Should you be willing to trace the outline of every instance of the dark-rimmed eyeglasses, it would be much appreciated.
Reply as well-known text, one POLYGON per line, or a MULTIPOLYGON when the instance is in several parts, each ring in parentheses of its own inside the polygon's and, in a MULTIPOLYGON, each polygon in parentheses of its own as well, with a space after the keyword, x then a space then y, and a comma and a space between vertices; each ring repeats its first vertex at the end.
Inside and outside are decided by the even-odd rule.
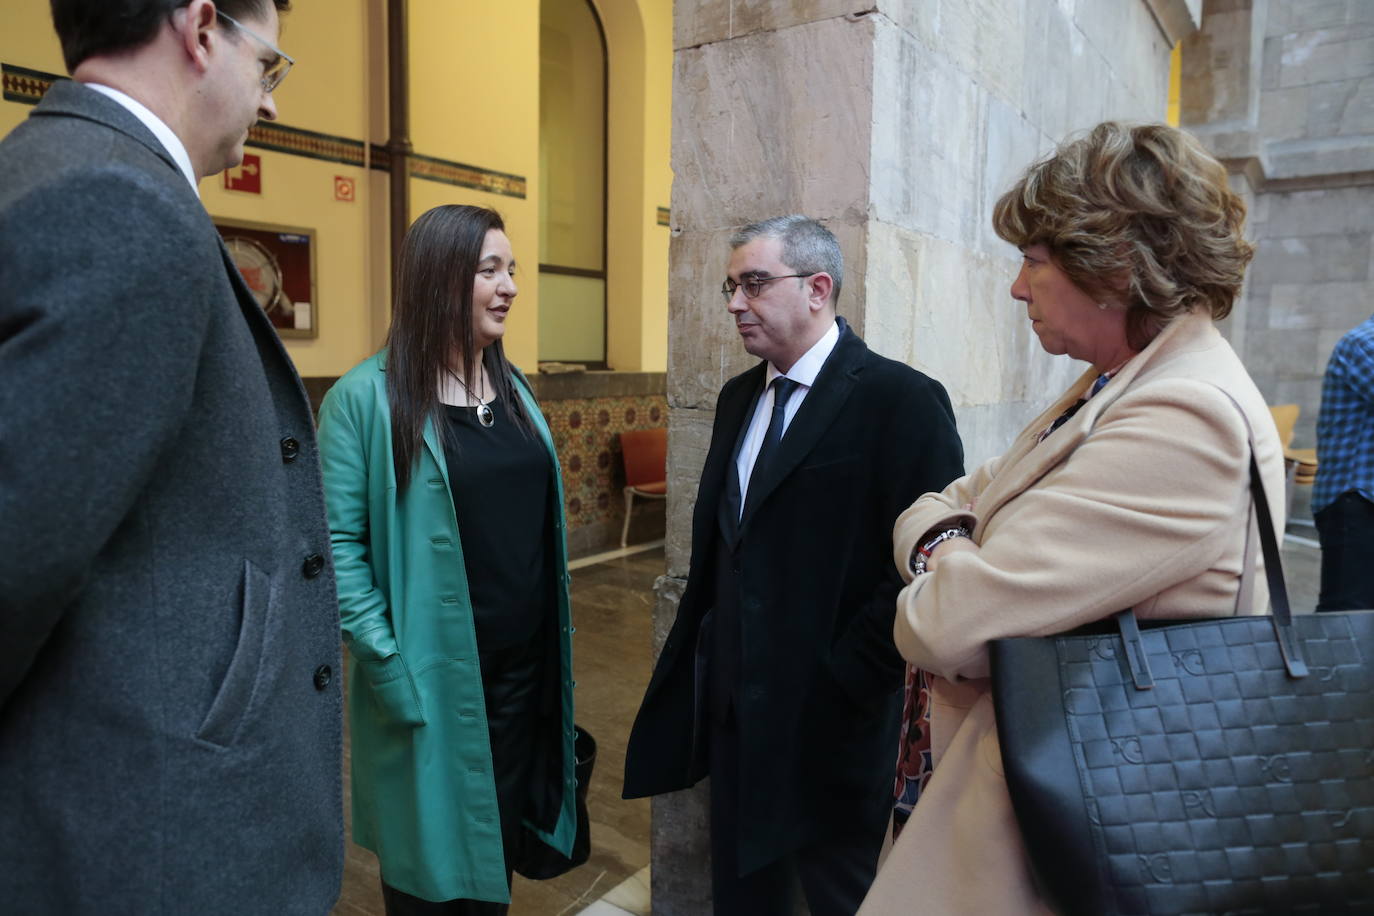
POLYGON ((263 91, 270 94, 279 86, 295 63, 293 58, 283 52, 270 42, 227 14, 216 10, 218 16, 236 28, 262 44, 272 51, 276 57, 265 68, 260 80, 263 91))
POLYGON ((762 292, 766 285, 776 280, 792 278, 808 278, 818 272, 810 272, 791 275, 769 276, 750 276, 737 283, 731 279, 727 278, 721 288, 721 292, 728 303, 732 299, 737 289, 743 289, 745 298, 750 299, 758 297, 762 292))

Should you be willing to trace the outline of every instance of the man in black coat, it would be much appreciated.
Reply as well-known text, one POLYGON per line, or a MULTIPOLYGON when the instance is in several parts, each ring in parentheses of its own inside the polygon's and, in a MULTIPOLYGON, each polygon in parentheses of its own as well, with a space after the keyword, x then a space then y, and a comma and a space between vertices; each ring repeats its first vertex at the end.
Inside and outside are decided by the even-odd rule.
POLYGON ((892 640, 895 597, 902 584, 892 562, 891 532, 896 516, 924 492, 941 489, 962 472, 962 449, 949 400, 941 385, 907 366, 873 354, 834 311, 843 276, 840 250, 831 232, 804 216, 787 216, 751 225, 735 235, 724 292, 746 350, 765 361, 726 383, 719 397, 693 520, 693 552, 686 590, 630 736, 624 795, 638 797, 683 789, 711 774, 712 892, 716 914, 790 914, 792 881, 798 877, 813 916, 855 913, 873 877, 892 800, 904 667, 892 640))
POLYGON ((331 554, 309 403, 286 351, 230 260, 197 194, 196 181, 240 161, 249 127, 276 114, 271 92, 289 61, 278 52, 278 0, 52 0, 54 20, 73 81, 60 80, 0 149, 0 911, 28 916, 213 913, 325 914, 337 897, 342 871, 340 640, 331 554))

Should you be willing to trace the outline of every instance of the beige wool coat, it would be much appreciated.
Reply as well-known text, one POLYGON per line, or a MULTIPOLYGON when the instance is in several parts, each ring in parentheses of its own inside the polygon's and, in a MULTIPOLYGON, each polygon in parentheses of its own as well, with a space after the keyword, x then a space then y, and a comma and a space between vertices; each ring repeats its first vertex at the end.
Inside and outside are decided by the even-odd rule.
POLYGON ((898 518, 894 533, 894 559, 908 583, 899 596, 893 636, 904 658, 933 674, 932 737, 935 770, 910 819, 885 860, 860 912, 862 916, 897 914, 1016 914, 1050 912, 1034 888, 1004 779, 990 691, 988 641, 1001 637, 1053 635, 1133 606, 1141 617, 1206 617, 1265 612, 1268 592, 1260 572, 1246 582, 1252 593, 1242 602, 1241 571, 1248 554, 1262 568, 1250 502, 1246 422, 1226 392, 1239 403, 1254 434, 1257 458, 1278 531, 1283 527, 1283 456, 1267 406, 1236 355, 1205 314, 1188 314, 1174 321, 1074 416, 1039 445, 1036 437, 1093 383, 1092 369, 1018 435, 1009 451, 937 493, 926 494, 898 518), (981 550, 944 555, 936 571, 913 580, 907 561, 912 549, 929 531, 964 520, 981 550))

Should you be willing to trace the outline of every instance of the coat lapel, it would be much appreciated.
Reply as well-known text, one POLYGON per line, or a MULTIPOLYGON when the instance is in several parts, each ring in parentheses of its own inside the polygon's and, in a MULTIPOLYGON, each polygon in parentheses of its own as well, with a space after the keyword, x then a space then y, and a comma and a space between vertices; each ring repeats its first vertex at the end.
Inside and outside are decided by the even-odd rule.
POLYGON ((726 456, 723 474, 719 479, 718 524, 732 547, 737 540, 741 525, 739 501, 743 498, 738 485, 737 459, 751 421, 763 392, 763 381, 766 376, 766 363, 760 363, 748 376, 741 388, 742 393, 748 395, 740 397, 728 406, 723 405, 726 412, 722 417, 721 430, 735 429, 734 439, 726 456))
MULTIPOLYGON (((1092 385, 1098 374, 1091 366, 1075 382, 1066 393, 1023 430, 1006 454, 1003 464, 996 477, 979 499, 975 509, 979 518, 985 521, 1009 501, 1019 495, 1064 461, 1090 434, 1099 416, 1128 389, 1133 381, 1164 353, 1173 352, 1176 340, 1192 340, 1200 323, 1211 329, 1209 318, 1189 315, 1181 317, 1167 326, 1145 350, 1127 363, 1108 385, 1092 398, 1069 420, 1042 443, 1035 443, 1038 435, 1092 385)), ((974 537, 981 538, 982 524, 974 537)))
POLYGON ((438 430, 435 418, 431 416, 426 420, 423 432, 423 439, 433 459, 441 471, 446 484, 451 490, 451 486, 448 480, 448 470, 447 459, 438 436, 438 430))
MULTIPOLYGON (((979 497, 975 509, 980 519, 987 520, 1003 505, 1034 484, 1061 461, 1063 455, 1077 446, 1088 428, 1084 423, 1087 405, 1042 443, 1036 443, 1039 434, 1076 401, 1097 376, 1091 367, 1053 404, 1027 426, 1018 436, 1004 457, 1002 467, 985 491, 979 497)), ((981 527, 975 533, 975 539, 981 539, 981 527)))
POLYGON ((279 335, 248 286, 217 230, 212 228, 233 290, 239 306, 261 352, 265 349, 271 352, 275 358, 292 367, 292 376, 299 394, 308 404, 308 396, 294 369, 294 365, 279 335))
POLYGON ((796 468, 812 450, 840 414, 855 385, 867 346, 842 322, 840 337, 779 443, 777 452, 769 466, 751 477, 748 496, 739 527, 742 532, 758 508, 796 468))
MULTIPOLYGON (((440 439, 435 417, 426 418, 422 433, 422 439, 432 458, 439 469, 446 488, 452 492, 447 459, 440 439)), ((376 356, 380 375, 377 380, 379 387, 378 396, 383 403, 388 403, 388 394, 385 378, 390 348, 384 347, 376 356)), ((551 439, 546 441, 546 445, 551 448, 551 439)), ((543 431, 545 427, 541 429, 541 437, 543 431)))

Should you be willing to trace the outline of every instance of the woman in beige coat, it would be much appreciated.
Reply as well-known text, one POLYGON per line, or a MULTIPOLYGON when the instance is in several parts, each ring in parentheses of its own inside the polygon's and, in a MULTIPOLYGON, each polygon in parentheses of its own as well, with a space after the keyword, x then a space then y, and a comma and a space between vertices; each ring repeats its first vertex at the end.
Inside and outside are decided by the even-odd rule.
MULTIPOLYGON (((1059 633, 1133 606, 1141 617, 1206 617, 1263 612, 1268 598, 1262 575, 1242 577, 1242 569, 1259 567, 1248 480, 1248 424, 1270 501, 1283 493, 1282 454, 1267 406, 1236 355, 1212 324, 1229 313, 1253 249, 1241 238, 1244 204, 1229 190, 1225 170, 1189 136, 1173 128, 1105 123, 1033 166, 995 206, 994 228, 1025 255, 1011 295, 1022 303, 1044 350, 1092 364, 1067 392, 1019 434, 1007 452, 938 493, 925 494, 896 521, 894 558, 908 584, 899 597, 893 636, 911 667, 896 822, 903 825, 860 914, 1018 914, 1050 911, 1036 892, 1003 776, 989 678, 989 640, 1059 633)), ((1276 501, 1270 508, 1281 531, 1283 510, 1276 501)))

